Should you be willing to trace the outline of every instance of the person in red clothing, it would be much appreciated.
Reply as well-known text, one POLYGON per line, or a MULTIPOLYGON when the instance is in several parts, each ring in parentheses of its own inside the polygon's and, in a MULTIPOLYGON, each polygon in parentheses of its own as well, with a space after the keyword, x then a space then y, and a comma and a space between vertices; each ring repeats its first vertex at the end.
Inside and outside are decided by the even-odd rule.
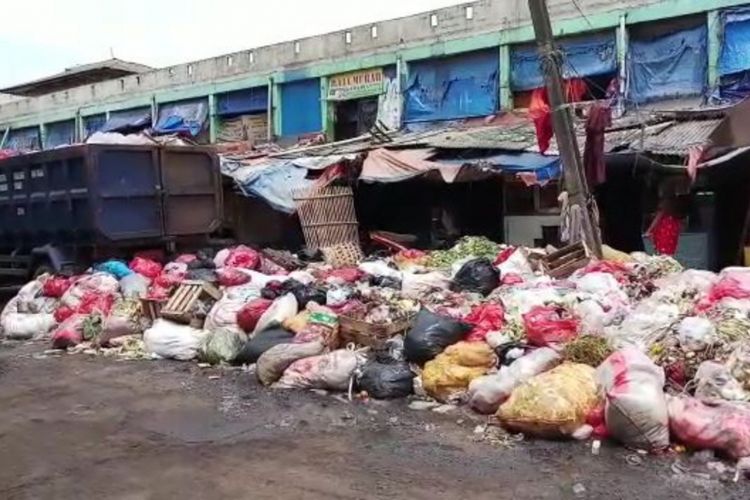
POLYGON ((659 209, 652 223, 647 231, 648 237, 652 240, 657 254, 672 256, 676 254, 677 249, 685 215, 685 211, 684 206, 686 201, 685 196, 672 195, 661 200, 659 205, 659 209))

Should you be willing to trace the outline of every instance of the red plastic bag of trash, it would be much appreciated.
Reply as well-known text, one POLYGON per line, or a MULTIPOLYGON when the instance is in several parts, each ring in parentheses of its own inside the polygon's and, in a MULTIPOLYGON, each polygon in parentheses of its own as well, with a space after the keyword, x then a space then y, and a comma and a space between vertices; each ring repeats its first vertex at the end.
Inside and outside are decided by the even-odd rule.
POLYGON ((704 311, 712 308, 717 303, 726 298, 741 299, 745 299, 750 298, 750 281, 746 279, 739 279, 736 277, 728 276, 723 278, 712 287, 707 297, 700 301, 697 307, 698 311, 704 311))
POLYGON ((113 295, 107 294, 99 294, 91 292, 87 292, 82 298, 81 302, 76 311, 78 313, 87 315, 95 312, 99 312, 106 316, 110 312, 115 300, 113 295))
POLYGON ((339 279, 347 283, 354 283, 358 281, 364 277, 365 273, 359 269, 355 267, 348 267, 331 270, 327 273, 326 278, 334 278, 339 279))
POLYGON ((71 278, 61 277, 52 277, 46 280, 43 285, 42 292, 45 297, 56 298, 61 298, 70 287, 73 281, 71 278))
POLYGON ((52 344, 54 349, 66 349, 77 345, 83 341, 83 323, 87 316, 84 314, 74 314, 64 321, 54 332, 52 336, 52 344))
POLYGON ((178 285, 183 281, 183 276, 176 274, 172 274, 162 273, 153 280, 152 287, 169 289, 178 285))
POLYGON ((523 277, 517 274, 513 273, 509 273, 502 276, 501 281, 501 285, 510 286, 519 284, 524 283, 523 277))
POLYGON ((629 279, 629 269, 622 263, 611 261, 597 261, 589 263, 582 271, 582 274, 596 273, 595 272, 611 274, 618 282, 623 283, 627 282, 629 279))
POLYGON ((592 436, 597 439, 606 439, 608 436, 605 420, 605 408, 604 404, 600 404, 587 413, 585 423, 589 425, 593 428, 592 436))
POLYGON ((479 342, 484 341, 489 332, 501 330, 504 324, 504 308, 499 303, 486 303, 474 307, 468 316, 463 320, 467 323, 473 325, 473 328, 466 338, 467 341, 474 342, 479 342))
POLYGON ((671 436, 678 441, 691 448, 718 450, 733 459, 750 458, 750 410, 725 402, 708 405, 695 398, 685 396, 669 398, 667 403, 671 436))
POLYGON ((155 261, 141 257, 135 257, 129 264, 130 269, 152 280, 157 278, 161 273, 162 269, 162 265, 155 261))
POLYGON ((493 264, 496 267, 500 265, 509 259, 512 254, 516 251, 515 247, 510 246, 501 251, 497 256, 493 264))
POLYGON ((216 271, 218 277, 218 281, 221 286, 230 287, 243 285, 248 283, 251 281, 251 277, 247 274, 235 268, 225 267, 216 271))
POLYGON ((169 299, 173 289, 172 287, 151 286, 148 291, 146 298, 149 300, 160 301, 166 301, 169 299))
POLYGON ((556 344, 569 341, 577 337, 580 324, 579 320, 563 308, 551 306, 536 306, 528 313, 523 315, 524 326, 528 342, 533 345, 540 347, 545 347, 556 344))
POLYGON ((237 313, 237 322, 241 329, 247 333, 253 332, 260 318, 273 303, 273 301, 267 299, 259 298, 251 301, 244 305, 237 313))
POLYGON ((255 270, 259 267, 261 259, 260 253, 244 245, 240 245, 230 251, 230 253, 226 260, 224 265, 227 267, 236 267, 255 270))
POLYGON ((75 310, 72 308, 64 305, 57 308, 54 313, 54 318, 57 323, 62 323, 75 313, 75 310))
POLYGON ((197 260, 197 256, 193 254, 180 254, 175 260, 175 262, 184 264, 188 264, 196 260, 197 260))

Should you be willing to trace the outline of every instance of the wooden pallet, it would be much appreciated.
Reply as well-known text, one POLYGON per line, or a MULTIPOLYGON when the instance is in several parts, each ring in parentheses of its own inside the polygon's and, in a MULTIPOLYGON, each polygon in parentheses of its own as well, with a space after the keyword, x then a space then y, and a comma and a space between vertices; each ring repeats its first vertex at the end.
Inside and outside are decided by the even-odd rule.
POLYGON ((190 324, 194 317, 195 306, 199 300, 209 300, 214 302, 220 300, 222 296, 220 291, 212 285, 203 281, 184 281, 177 289, 173 295, 162 308, 160 313, 161 317, 185 324, 190 324))
POLYGON ((159 318, 162 309, 166 301, 142 298, 140 299, 141 305, 141 309, 143 316, 147 319, 149 323, 153 323, 157 319, 159 318))
POLYGON ((561 279, 569 277, 577 270, 586 266, 590 261, 583 244, 579 242, 561 249, 548 255, 542 260, 542 264, 547 274, 556 279, 561 279))

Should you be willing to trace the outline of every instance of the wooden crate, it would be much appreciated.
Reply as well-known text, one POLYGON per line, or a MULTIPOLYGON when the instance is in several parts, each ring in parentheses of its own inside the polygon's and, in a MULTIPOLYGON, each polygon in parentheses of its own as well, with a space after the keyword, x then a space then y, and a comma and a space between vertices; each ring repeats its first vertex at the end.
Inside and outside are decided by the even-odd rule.
POLYGON ((140 299, 141 305, 141 311, 144 317, 151 323, 160 317, 161 311, 166 301, 162 300, 158 300, 142 298, 140 299))
POLYGON ((545 271, 552 277, 556 279, 562 279, 568 277, 578 270, 586 266, 591 261, 582 243, 578 243, 561 249, 546 256, 542 261, 545 271))
POLYGON ((161 309, 161 317, 185 324, 190 324, 194 318, 194 310, 196 305, 199 300, 209 300, 214 302, 220 300, 222 296, 221 292, 211 284, 203 281, 184 281, 177 289, 173 295, 161 309))
POLYGON ((406 320, 389 324, 373 324, 360 320, 344 316, 339 316, 340 328, 339 335, 343 345, 351 343, 363 346, 377 348, 381 347, 383 343, 392 337, 399 334, 404 334, 411 328, 416 314, 406 320))

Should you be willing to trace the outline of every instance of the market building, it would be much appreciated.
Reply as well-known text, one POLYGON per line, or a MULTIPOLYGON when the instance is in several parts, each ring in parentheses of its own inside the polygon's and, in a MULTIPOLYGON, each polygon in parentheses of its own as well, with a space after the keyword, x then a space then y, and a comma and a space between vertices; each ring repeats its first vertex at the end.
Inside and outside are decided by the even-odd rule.
MULTIPOLYGON (((560 163, 554 141, 544 147, 530 117, 544 102, 544 85, 527 6, 496 0, 483 0, 424 13, 155 70, 120 61, 102 65, 98 78, 89 74, 96 67, 85 67, 40 81, 0 90, 15 97, 0 101, 0 149, 25 150, 47 149, 83 141, 97 132, 180 134, 199 144, 276 144, 286 151, 272 153, 264 160, 228 157, 223 171, 249 199, 228 201, 229 218, 243 221, 244 240, 258 244, 281 241, 297 223, 279 215, 295 213, 291 190, 309 182, 310 173, 348 162, 365 163, 357 194, 357 211, 365 228, 414 233, 423 246, 438 244, 433 225, 448 239, 461 234, 480 234, 511 243, 533 246, 560 244, 560 163), (271 206, 279 224, 260 223, 271 206), (290 187, 279 197, 278 185, 290 187)), ((693 195, 688 232, 681 241, 681 259, 701 268, 732 264, 743 242, 746 206, 741 154, 727 157, 724 150, 696 156, 691 149, 704 148, 725 115, 717 106, 732 105, 747 96, 750 65, 745 55, 750 44, 750 10, 743 1, 629 0, 615 4, 590 0, 548 2, 563 57, 568 96, 578 119, 580 145, 586 141, 586 121, 591 103, 608 102, 615 117, 601 148, 610 182, 595 181, 605 239, 624 250, 644 250, 643 233, 661 194, 680 191, 693 195), (664 187, 661 176, 683 172, 693 158, 693 166, 726 163, 736 175, 701 175, 686 187, 664 187), (726 221, 716 235, 716 218, 726 221)))

